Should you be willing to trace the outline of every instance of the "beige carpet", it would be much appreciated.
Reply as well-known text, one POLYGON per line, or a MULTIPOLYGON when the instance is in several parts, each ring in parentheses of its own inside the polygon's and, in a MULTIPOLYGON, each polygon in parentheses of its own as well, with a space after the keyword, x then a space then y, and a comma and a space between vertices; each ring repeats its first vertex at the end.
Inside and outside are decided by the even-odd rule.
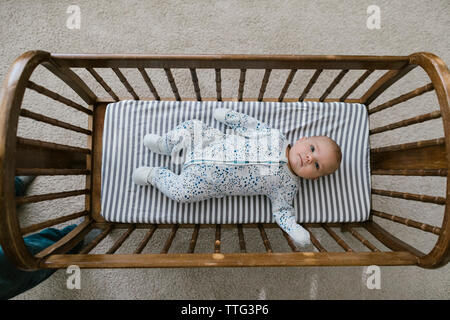
MULTIPOLYGON (((55 53, 120 53, 187 54, 244 53, 253 54, 349 54, 406 55, 420 51, 431 51, 450 65, 450 3, 446 1, 248 1, 57 1, 34 0, 30 1, 0 1, 0 79, 4 77, 14 59, 25 51, 39 49, 55 53), (368 5, 377 4, 381 11, 381 29, 369 30, 366 25, 368 5), (67 7, 77 4, 82 12, 80 30, 66 28, 67 7)), ((52 277, 15 299, 450 299, 450 265, 436 270, 428 270, 415 267, 381 267, 381 288, 369 290, 366 285, 367 267, 246 268, 135 269, 81 270, 81 290, 69 290, 66 285, 68 274, 60 269, 52 277)), ((443 215, 443 206, 418 204, 413 201, 385 199, 374 195, 373 207, 379 210, 430 222, 440 227, 443 215)), ((440 196, 445 196, 445 179, 436 177, 424 178, 379 177, 373 180, 373 187, 440 196)), ((41 221, 47 217, 75 212, 84 209, 84 197, 66 199, 21 207, 21 221, 25 225, 41 221)), ((437 138, 443 136, 442 121, 438 119, 388 134, 377 135, 370 140, 373 146, 437 138)), ((371 128, 438 109, 437 100, 432 92, 395 107, 390 112, 377 114, 371 120, 371 128)), ((18 131, 21 136, 34 137, 81 146, 85 145, 85 137, 21 119, 18 131)), ((37 94, 27 93, 23 104, 33 111, 47 110, 45 114, 86 127, 86 118, 37 94)), ((436 242, 436 236, 386 221, 376 220, 403 240, 417 243, 418 249, 428 252, 436 242)), ((84 179, 39 177, 30 188, 30 194, 83 188, 84 179)), ((382 102, 428 83, 426 74, 418 68, 373 103, 382 102)), ((76 99, 61 81, 51 78, 45 68, 38 68, 32 79, 76 99)), ((182 97, 194 96, 189 71, 175 69, 174 74, 182 97)), ((224 96, 236 96, 239 72, 223 72, 224 96)), ((311 75, 310 71, 297 72, 287 96, 297 97, 311 75)), ((256 97, 263 73, 249 72, 244 96, 256 97)), ((318 97, 339 71, 330 70, 325 72, 308 97, 318 97)), ((203 95, 215 96, 215 86, 213 74, 199 75, 203 95)), ((162 96, 172 96, 164 74, 155 73, 152 79, 162 96)), ((337 97, 345 91, 361 72, 351 71, 330 97, 337 97)), ((269 88, 266 97, 279 91, 289 71, 273 71, 270 80, 279 83, 279 88, 269 88)), ((120 96, 129 98, 128 93, 113 75, 106 72, 103 76, 120 96)), ((251 233, 246 236, 248 246, 256 251, 264 249, 257 233, 251 233)), ((96 94, 107 97, 105 91, 83 70, 75 70, 91 84, 96 94)), ((287 245, 277 230, 270 230, 269 236, 275 249, 287 245)), ((191 234, 180 232, 175 239, 173 250, 182 250, 183 243, 189 240, 191 234)), ((208 232, 200 234, 198 250, 206 252, 212 247, 207 241, 208 232)), ((223 231, 223 244, 236 247, 234 231, 223 231)), ((98 251, 109 247, 121 234, 114 233, 99 244, 98 251)), ((320 241, 331 250, 340 250, 326 235, 318 234, 320 241)), ((144 233, 136 231, 124 246, 135 247, 144 233)), ((152 96, 143 82, 136 82, 135 90, 144 96, 152 96)), ((350 97, 358 97, 373 82, 369 81, 350 97)), ((160 233, 148 246, 159 244, 166 234, 160 233)), ((348 235, 345 240, 357 249, 359 244, 348 235)), ((369 79, 373 81, 381 72, 375 72, 369 79)), ((137 75, 127 71, 126 76, 131 78, 137 75)))

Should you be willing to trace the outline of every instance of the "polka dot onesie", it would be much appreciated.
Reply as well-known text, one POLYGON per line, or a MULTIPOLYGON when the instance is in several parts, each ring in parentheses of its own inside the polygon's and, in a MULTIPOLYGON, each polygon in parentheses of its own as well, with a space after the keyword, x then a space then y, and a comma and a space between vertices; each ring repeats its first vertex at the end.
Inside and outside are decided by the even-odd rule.
POLYGON ((304 246, 310 243, 309 233, 296 222, 293 201, 300 184, 299 177, 293 174, 288 167, 287 163, 286 150, 288 143, 285 137, 279 130, 270 128, 267 124, 249 116, 229 109, 219 108, 214 111, 214 118, 228 126, 231 132, 224 133, 197 120, 191 120, 183 122, 161 137, 157 143, 160 153, 172 156, 171 160, 183 164, 182 172, 178 175, 166 168, 148 168, 149 175, 145 178, 146 183, 153 185, 171 199, 181 202, 191 202, 200 201, 210 198, 219 198, 231 195, 266 195, 271 200, 272 212, 275 221, 294 241, 297 245, 304 246))

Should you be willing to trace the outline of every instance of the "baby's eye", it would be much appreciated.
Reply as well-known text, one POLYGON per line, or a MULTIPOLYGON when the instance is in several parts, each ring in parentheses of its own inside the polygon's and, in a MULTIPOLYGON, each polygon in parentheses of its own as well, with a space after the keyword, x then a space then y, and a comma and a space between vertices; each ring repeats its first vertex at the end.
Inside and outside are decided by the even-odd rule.
POLYGON ((319 165, 316 161, 315 166, 318 171, 319 169, 319 165))
POLYGON ((310 148, 313 153, 315 150, 314 146, 312 145, 311 144, 310 148))

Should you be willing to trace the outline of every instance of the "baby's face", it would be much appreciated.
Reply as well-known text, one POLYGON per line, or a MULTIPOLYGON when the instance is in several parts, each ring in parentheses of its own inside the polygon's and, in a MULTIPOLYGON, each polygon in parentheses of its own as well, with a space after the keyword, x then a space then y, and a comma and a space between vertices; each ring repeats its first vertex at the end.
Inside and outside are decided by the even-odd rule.
POLYGON ((295 142, 295 143, 291 148, 288 155, 289 163, 292 170, 300 177, 308 179, 315 179, 321 176, 333 173, 338 168, 339 164, 338 156, 329 139, 325 137, 303 137, 295 142))

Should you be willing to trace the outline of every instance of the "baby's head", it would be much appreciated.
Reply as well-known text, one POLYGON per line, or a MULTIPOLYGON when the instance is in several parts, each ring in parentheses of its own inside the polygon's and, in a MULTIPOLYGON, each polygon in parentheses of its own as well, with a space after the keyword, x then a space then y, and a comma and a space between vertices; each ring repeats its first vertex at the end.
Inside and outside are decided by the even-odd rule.
POLYGON ((294 145, 290 149, 288 155, 289 165, 291 169, 297 176, 308 179, 315 179, 335 172, 339 166, 342 158, 342 154, 340 148, 334 140, 326 136, 315 136, 311 137, 304 137, 296 141, 294 145))

